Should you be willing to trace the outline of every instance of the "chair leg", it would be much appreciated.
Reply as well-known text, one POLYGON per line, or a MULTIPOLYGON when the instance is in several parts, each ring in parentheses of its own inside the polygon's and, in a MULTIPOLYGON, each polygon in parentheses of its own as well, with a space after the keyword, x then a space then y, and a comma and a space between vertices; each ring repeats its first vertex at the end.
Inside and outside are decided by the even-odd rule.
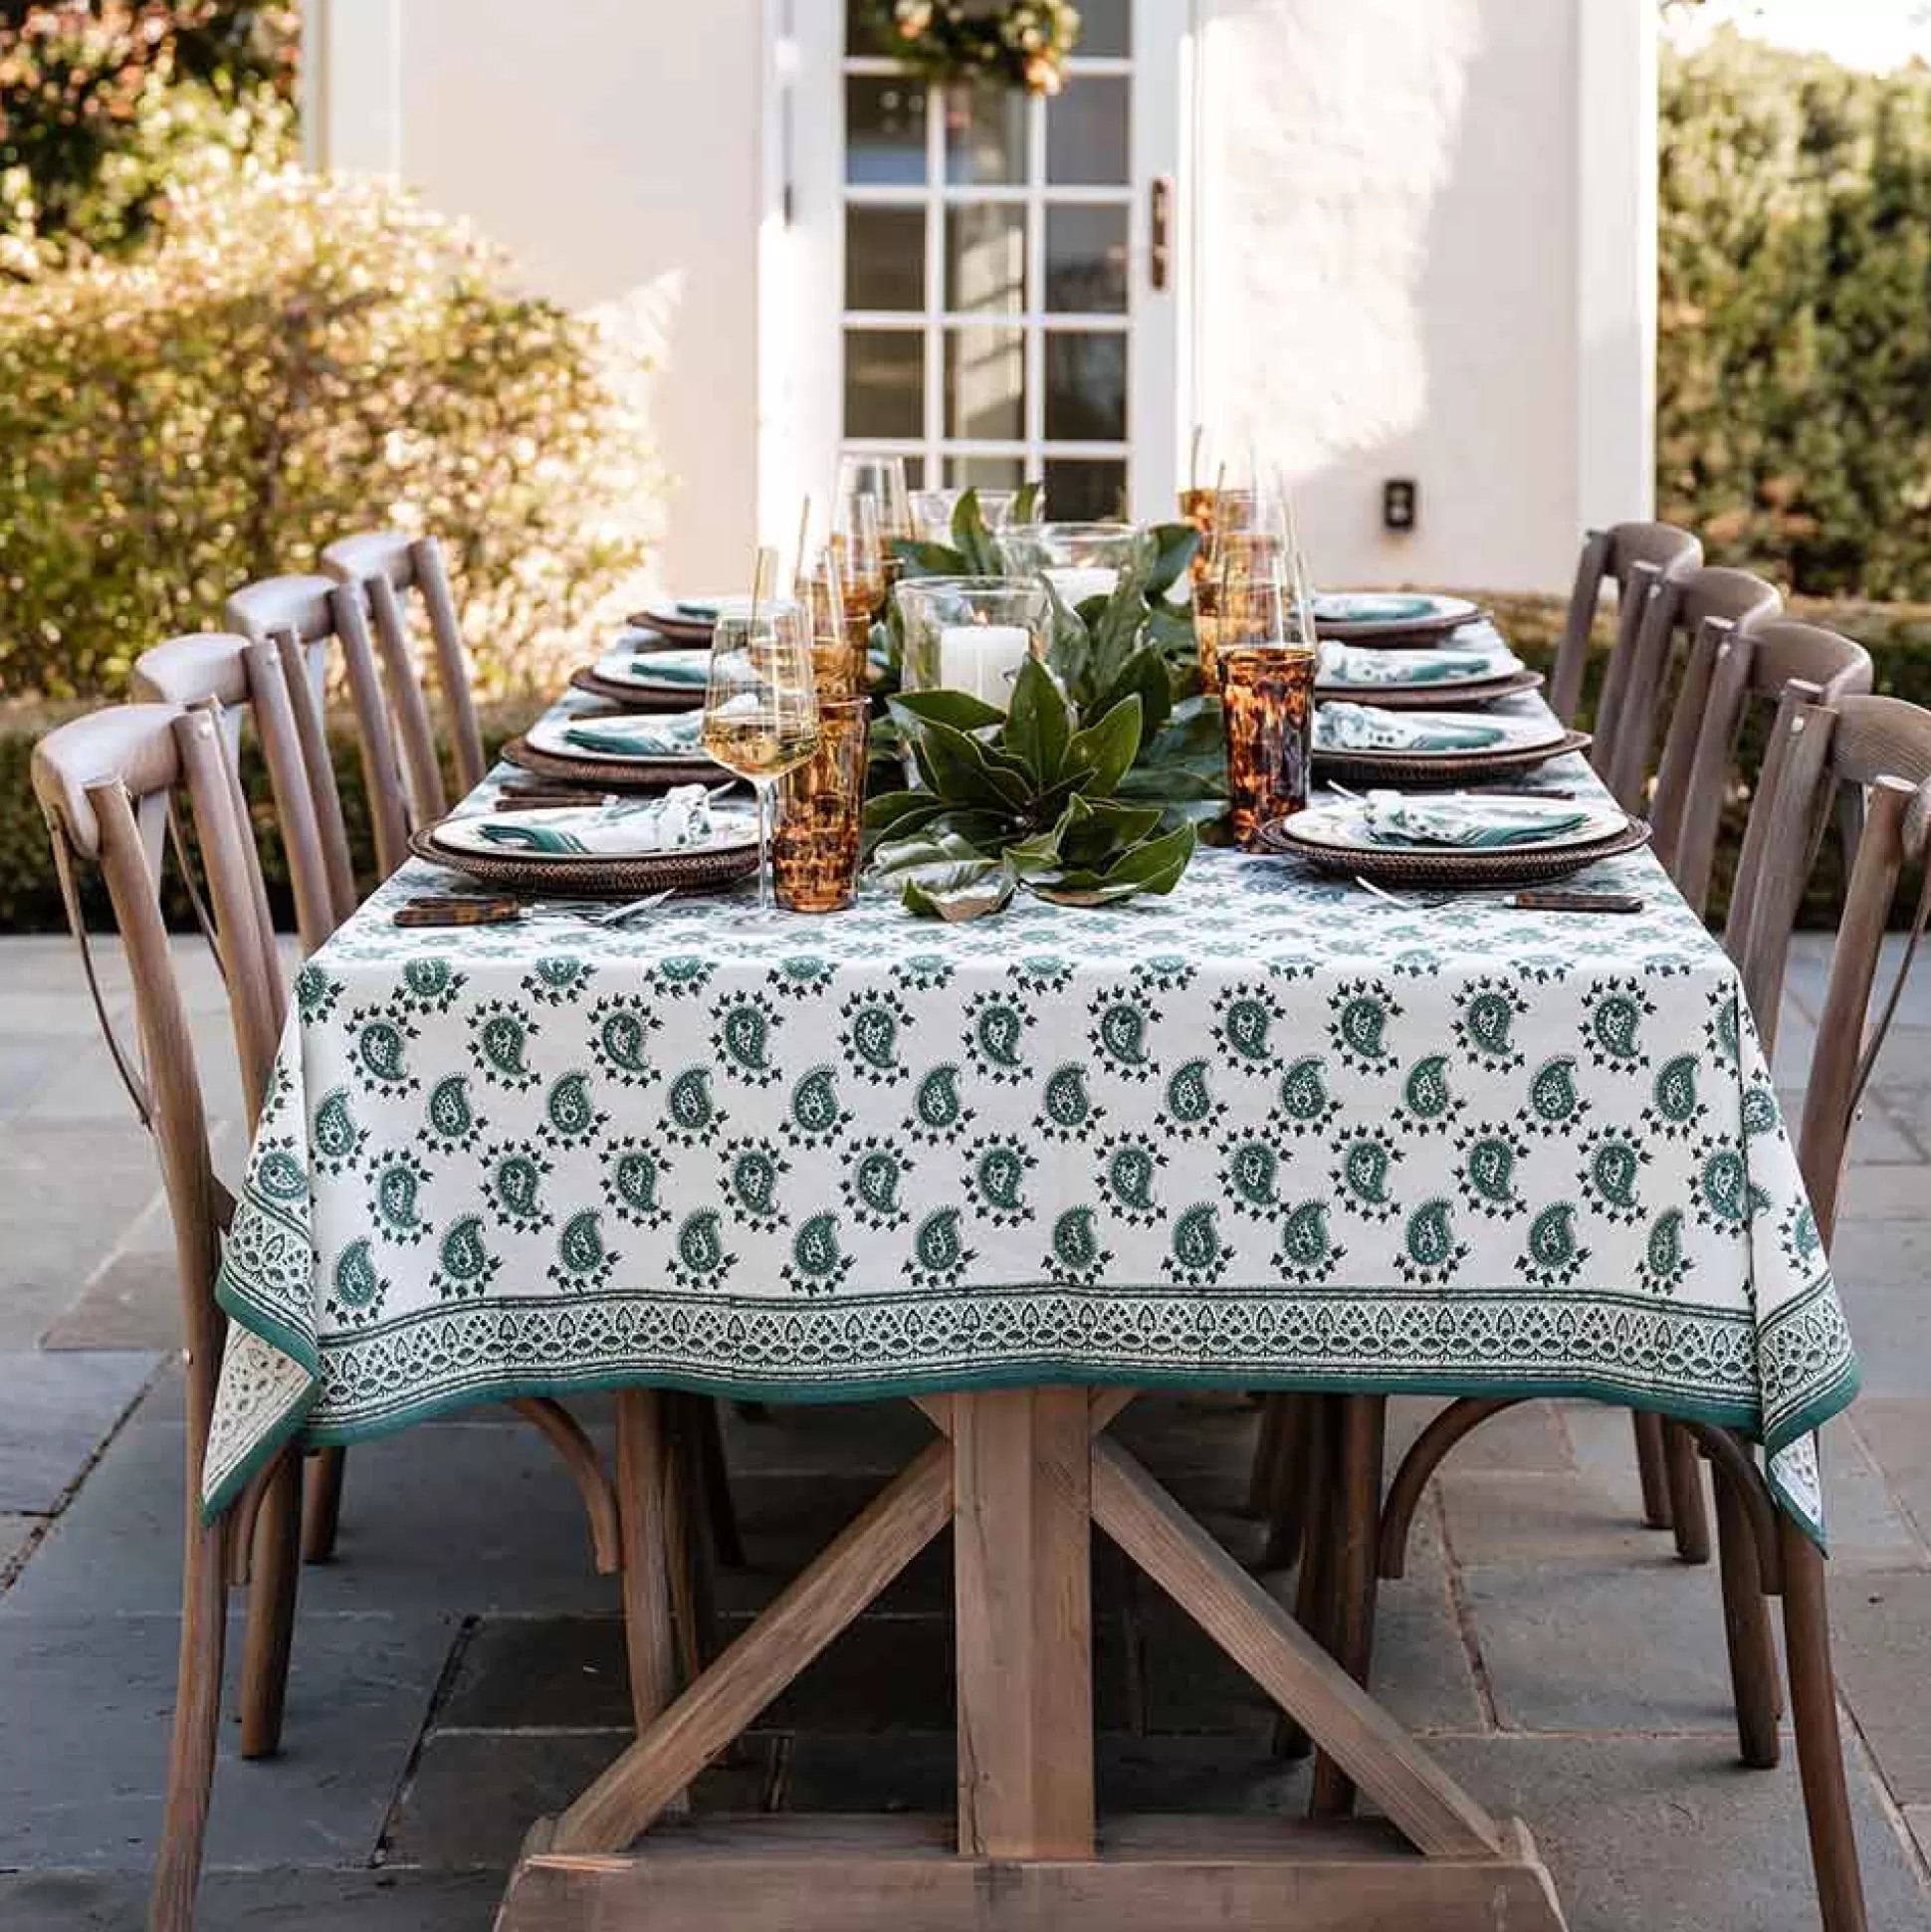
POLYGON ((1646 1526, 1653 1529, 1671 1528, 1670 1497, 1665 1462, 1662 1418, 1653 1411, 1637 1409, 1631 1412, 1637 1467, 1641 1489, 1643 1517, 1646 1526))
POLYGON ((337 1446, 318 1450, 307 1462, 304 1487, 302 1556, 305 1563, 322 1563, 331 1559, 335 1550, 345 1466, 345 1450, 337 1446))
POLYGON ((724 1447, 720 1403, 713 1397, 694 1398, 694 1418, 699 1469, 709 1517, 711 1551, 717 1562, 733 1569, 743 1568, 746 1559, 730 1483, 730 1474, 724 1447))
POLYGON ((1824 1559, 1820 1550, 1794 1521, 1780 1514, 1778 1532, 1784 1586, 1783 1609, 1794 1728, 1824 1932, 1867 1932, 1867 1919, 1846 1786, 1830 1654, 1824 1559))
POLYGON ((1260 1419, 1250 1471, 1245 1514, 1259 1518, 1269 1516, 1275 1501, 1275 1481, 1278 1459, 1278 1442, 1284 1420, 1284 1396, 1264 1391, 1258 1397, 1260 1419))
POLYGON ((265 1488, 256 1521, 241 1679, 241 1755, 249 1760, 273 1755, 280 1749, 300 1568, 303 1457, 296 1451, 287 1452, 265 1488))
MULTIPOLYGON (((1340 1501, 1339 1531, 1330 1541, 1335 1569, 1334 1657, 1358 1684, 1368 1685, 1372 1660, 1377 1589, 1387 1398, 1378 1395, 1352 1395, 1341 1399, 1340 1456, 1336 1488, 1340 1501)), ((1316 1757, 1310 1816, 1321 1820, 1351 1816, 1357 1796, 1354 1782, 1324 1752, 1316 1757)))
MULTIPOLYGON (((1295 1615, 1298 1622, 1325 1649, 1333 1651, 1333 1541, 1339 1518, 1334 1491, 1337 1397, 1312 1394, 1305 1398, 1303 1493, 1305 1498, 1302 1548, 1296 1588, 1295 1615)), ((1276 1716, 1272 1747, 1277 1758, 1293 1760, 1306 1756, 1312 1744, 1300 1721, 1283 1711, 1276 1716)))
POLYGON ((1692 1436, 1679 1424, 1663 1422, 1663 1451, 1672 1526, 1679 1561, 1694 1565, 1708 1564, 1711 1554, 1710 1526, 1705 1504, 1700 1460, 1692 1436))
POLYGON ((1772 1769, 1780 1762, 1778 1663, 1755 1534, 1732 1477, 1719 1467, 1713 1470, 1719 1563, 1725 1627, 1741 1758, 1746 1767, 1772 1769))
MULTIPOLYGON (((1263 1439, 1261 1450, 1269 1457, 1261 1511, 1270 1526, 1261 1566, 1264 1571, 1283 1571, 1297 1563, 1303 1544, 1308 1501, 1306 1467, 1311 1397, 1295 1393, 1269 1395, 1267 1414, 1273 1421, 1272 1442, 1263 1439)), ((1263 1471, 1256 1467, 1256 1488, 1263 1471)))
POLYGON ((192 1932, 219 1731, 228 1585, 226 1544, 233 1513, 206 1527, 198 1518, 198 1463, 190 1474, 177 1690, 168 1761, 164 1816, 148 1909, 148 1932, 192 1932))

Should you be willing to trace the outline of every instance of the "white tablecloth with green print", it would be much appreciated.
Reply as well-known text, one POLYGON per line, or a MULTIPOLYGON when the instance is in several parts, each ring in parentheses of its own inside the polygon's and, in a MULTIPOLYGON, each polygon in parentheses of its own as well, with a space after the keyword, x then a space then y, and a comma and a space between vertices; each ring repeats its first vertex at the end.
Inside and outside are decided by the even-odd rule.
MULTIPOLYGON (((1855 1392, 1854 1357, 1759 1045, 1729 964, 1645 854, 1600 867, 1581 883, 1644 896, 1633 918, 1528 915, 1491 900, 1403 910, 1285 862, 1206 850, 1171 897, 1100 912, 1021 902, 1005 916, 954 927, 916 920, 878 894, 843 915, 754 920, 746 893, 670 903, 616 933, 556 911, 505 928, 398 930, 393 908, 451 878, 411 863, 305 967, 220 1275, 231 1327, 204 1486, 216 1505, 288 1434, 342 1444, 475 1400, 638 1383, 798 1401, 1041 1381, 1591 1395, 1733 1425, 1766 1442, 1785 1504, 1822 1531, 1811 1429, 1855 1392)), ((1553 775, 1591 783, 1579 759, 1553 775)))

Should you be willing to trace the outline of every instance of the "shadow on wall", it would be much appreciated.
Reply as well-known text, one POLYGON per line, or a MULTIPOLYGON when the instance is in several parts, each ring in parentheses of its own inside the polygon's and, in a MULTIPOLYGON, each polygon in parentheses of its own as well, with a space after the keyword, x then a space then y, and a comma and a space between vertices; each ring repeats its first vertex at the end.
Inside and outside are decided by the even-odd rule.
POLYGON ((1334 583, 1478 583, 1499 589, 1565 590, 1574 567, 1576 512, 1576 25, 1571 5, 1518 6, 1513 0, 1360 1, 1344 10, 1317 0, 1207 0, 1199 116, 1203 226, 1197 314, 1209 473, 1218 460, 1244 472, 1250 447, 1287 472, 1316 578, 1334 583), (1396 537, 1382 530, 1382 483, 1412 478, 1420 496, 1416 532, 1396 537), (1320 114, 1287 113, 1296 98, 1321 103, 1320 114), (1281 78, 1264 89, 1230 78, 1255 73, 1281 78))

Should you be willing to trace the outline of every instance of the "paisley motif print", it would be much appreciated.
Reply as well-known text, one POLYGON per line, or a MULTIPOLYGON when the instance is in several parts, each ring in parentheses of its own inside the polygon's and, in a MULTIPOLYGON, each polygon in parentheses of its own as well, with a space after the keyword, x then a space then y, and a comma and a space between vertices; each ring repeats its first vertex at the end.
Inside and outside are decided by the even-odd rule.
POLYGON ((1577 1205, 1564 1200, 1541 1209, 1531 1222, 1521 1265, 1523 1274, 1545 1286, 1558 1286, 1572 1281, 1589 1259, 1590 1250, 1579 1242, 1576 1231, 1577 1205))
POLYGON ((681 1071, 665 1088, 664 1109, 665 1130, 679 1143, 686 1146, 699 1146, 712 1140, 729 1117, 717 1104, 713 1094, 711 1068, 698 1064, 681 1071))
POLYGON ((419 1194, 429 1178, 427 1169, 412 1153, 397 1152, 375 1170, 369 1205, 376 1224, 386 1241, 410 1247, 424 1240, 432 1231, 420 1208, 419 1194))
POLYGON ((252 1185, 269 1199, 288 1203, 309 1201, 310 1183, 307 1170, 290 1149, 266 1145, 257 1152, 252 1178, 252 1185))
POLYGON ((632 1225, 652 1228, 661 1227, 670 1217, 669 1210, 662 1205, 658 1196, 668 1172, 668 1164, 655 1150, 634 1139, 616 1143, 607 1153, 602 1184, 604 1198, 619 1218, 632 1225))
POLYGON ((522 983, 526 994, 541 1002, 558 1006, 567 1004, 581 997, 594 976, 594 967, 586 961, 565 957, 537 959, 522 983))
POLYGON ((362 1327, 378 1318, 391 1284, 379 1273, 372 1258, 370 1239, 359 1236, 348 1243, 338 1255, 329 1277, 328 1311, 337 1319, 353 1327, 362 1327))
POLYGON ((1528 1009, 1521 995, 1509 984, 1484 977, 1475 981, 1460 994, 1454 1032, 1464 1052, 1476 1065, 1496 1072, 1520 1066, 1525 1058, 1513 1040, 1515 1025, 1528 1009))
POLYGON ((878 1228, 899 1226, 910 1218, 902 1197, 911 1166, 903 1152, 889 1142, 873 1136, 857 1146, 840 1181, 843 1197, 863 1226, 878 1228))
POLYGON ((1063 1141, 1077 1141, 1105 1112, 1096 1107, 1089 1090, 1086 1067, 1076 1061, 1059 1067, 1048 1078, 1042 1090, 1040 1108, 1033 1121, 1034 1129, 1047 1138, 1063 1141))
POLYGON ((492 1251, 484 1237, 482 1216, 466 1213, 449 1225, 438 1245, 438 1264, 430 1279, 439 1300, 461 1300, 479 1296, 487 1290, 501 1266, 501 1258, 492 1251))
POLYGON ((1167 1130, 1184 1138, 1195 1138, 1211 1131, 1228 1110, 1213 1094, 1206 1060, 1194 1058, 1180 1066, 1166 1084, 1162 1120, 1167 1130))
POLYGON ((652 1033, 662 1025, 660 1017, 641 1002, 626 997, 601 1000, 591 1012, 591 1045, 599 1066, 605 1076, 625 1088, 643 1086, 661 1076, 648 1057, 652 1033))
POLYGON ((1684 1214, 1674 1207, 1666 1210, 1652 1223, 1647 1237, 1641 1274, 1645 1289, 1654 1294, 1673 1295, 1691 1270, 1684 1243, 1684 1214))
POLYGON ((974 995, 966 1008, 966 1026, 963 1041, 983 1075, 996 1083, 1017 1083, 1026 1077, 1025 1046, 1030 1014, 1023 1003, 999 991, 974 995))
POLYGON ((1389 1027, 1403 1011, 1389 987, 1377 981, 1345 982, 1330 999, 1329 1034, 1343 1063, 1356 1071, 1377 1072, 1393 1062, 1393 1050, 1388 1042, 1389 1027))
POLYGON ((1124 992, 1097 997, 1089 1007, 1093 1022, 1087 1037, 1113 1071, 1132 1079, 1143 1080, 1153 1078, 1158 1069, 1150 1048, 1156 1022, 1156 1011, 1149 1001, 1138 993, 1124 992))
POLYGON ((1585 1159, 1579 1178, 1587 1203, 1597 1212, 1615 1224, 1633 1224, 1641 1218, 1643 1208, 1637 1192, 1640 1170, 1654 1159, 1647 1150, 1628 1135, 1605 1129, 1590 1137, 1585 1149, 1585 1159))
POLYGON ((810 1216, 801 1223, 791 1243, 789 1257, 782 1270, 783 1278, 795 1291, 808 1295, 830 1294, 840 1285, 852 1266, 852 1258, 841 1249, 837 1215, 827 1210, 810 1216))
POLYGON ((1425 1201, 1407 1216, 1404 1224, 1402 1249, 1397 1258, 1397 1268, 1406 1280, 1419 1285, 1439 1284, 1470 1254, 1469 1245, 1457 1238, 1451 1203, 1439 1197, 1425 1201))
POLYGON ((1456 1181, 1465 1204, 1491 1219, 1520 1213, 1524 1205, 1518 1193, 1516 1176, 1523 1149, 1505 1129, 1484 1125, 1463 1136, 1457 1145, 1461 1160, 1456 1181))
POLYGON ((1061 991, 1071 982, 1074 972, 1072 965, 1061 957, 1049 955, 1034 955, 1012 962, 1006 970, 1021 990, 1029 994, 1055 993, 1061 991))
POLYGON ((302 966, 296 977, 295 990, 298 1010, 305 1025, 318 1024, 329 1016, 343 991, 340 983, 332 979, 312 960, 302 966))
POLYGON ((471 1051, 480 1071, 491 1084, 521 1093, 537 1084, 540 1076, 528 1063, 533 1037, 541 1029, 526 1013, 502 1001, 494 1001, 478 1008, 472 1019, 471 1051))
POLYGON ((546 1272, 553 1285, 564 1291, 582 1293, 603 1288, 619 1258, 604 1242, 599 1212, 587 1208, 570 1216, 559 1233, 554 1260, 546 1272))
POLYGON ((609 1123, 609 1115, 597 1107, 591 1097, 588 1073, 572 1070, 561 1075, 549 1086, 543 1105, 545 1138, 562 1147, 585 1142, 609 1123))
POLYGON ((1640 1040, 1643 1022, 1656 1009, 1638 982, 1616 982, 1592 994, 1582 1031, 1593 1061, 1599 1067, 1640 1068, 1649 1062, 1640 1040))
POLYGON ((778 1204, 780 1177, 789 1171, 790 1164, 769 1141, 759 1139, 734 1142, 722 1151, 726 1188, 735 1219, 752 1228, 766 1230, 778 1226, 785 1218, 778 1204))
POLYGON ((786 1111, 786 1136, 799 1145, 816 1146, 829 1142, 851 1123, 854 1115, 840 1103, 836 1069, 821 1064, 804 1073, 793 1085, 786 1111))
POLYGON ((841 1008, 847 1062, 860 1078, 872 1084, 892 1084, 906 1078, 907 1071, 900 1058, 900 1036, 908 1014, 896 994, 866 993, 852 996, 841 1008))
POLYGON ((468 1077, 457 1073, 438 1080, 431 1089, 427 1103, 425 1123, 418 1135, 418 1140, 437 1152, 446 1154, 469 1151, 488 1128, 488 1121, 477 1115, 471 1102, 468 1077))
POLYGON ((544 1180, 553 1165, 539 1149, 530 1143, 510 1143, 493 1150, 489 1158, 488 1182, 491 1201, 497 1220, 508 1229, 526 1233, 548 1225, 552 1217, 542 1198, 544 1180))
POLYGON ((1246 1137, 1231 1144, 1221 1175, 1230 1204, 1239 1212, 1263 1219, 1272 1218, 1280 1206, 1276 1195, 1281 1164, 1278 1154, 1268 1142, 1258 1137, 1246 1137))
POLYGON ((955 969, 952 962, 941 954, 923 953, 910 956, 893 964, 893 976, 903 989, 914 991, 934 991, 942 989, 951 983, 955 969))
POLYGON ((647 976, 652 989, 661 996, 680 999, 700 996, 707 988, 713 973, 713 964, 699 956, 675 955, 664 958, 648 970, 647 976))
POLYGON ((1014 1225, 1033 1218, 1035 1210, 1025 1197, 1027 1174, 1038 1165, 1036 1159, 1017 1138, 1003 1137, 976 1141, 970 1150, 966 1172, 966 1187, 980 1216, 999 1226, 1014 1225))
POLYGON ((908 1273, 915 1287, 927 1292, 953 1286, 977 1254, 964 1240, 959 1209, 947 1207, 927 1215, 916 1228, 908 1273))
POLYGON ((696 1292, 713 1286, 734 1267, 737 1257, 724 1245, 722 1216, 716 1209, 704 1208, 687 1215, 680 1224, 675 1239, 671 1271, 674 1284, 686 1292, 696 1292))
POLYGON ((367 1136, 355 1118, 347 1090, 337 1088, 326 1095, 317 1109, 311 1126, 310 1143, 315 1166, 325 1175, 339 1175, 353 1170, 367 1136))
POLYGON ((427 957, 406 961, 395 994, 396 1003, 424 1013, 440 1013, 449 1010, 455 1003, 467 981, 468 975, 455 970, 448 960, 440 957, 427 957))
POLYGON ((1417 1131, 1428 1131, 1447 1127, 1462 1110, 1462 1104, 1454 1093, 1450 1077, 1448 1056, 1442 1052, 1422 1056, 1410 1067, 1402 1083, 1400 1116, 1417 1131))
POLYGON ((1578 1062, 1574 1055, 1558 1055, 1542 1062, 1529 1082, 1525 1106, 1517 1113, 1518 1124, 1533 1132, 1552 1137, 1567 1135, 1580 1124, 1592 1105, 1584 1095, 1578 1077, 1578 1062))
POLYGON ((974 1118, 974 1111, 963 1104, 960 1091, 961 1069, 956 1064, 946 1063, 933 1067, 919 1080, 905 1128, 914 1140, 931 1146, 955 1141, 974 1118))
POLYGON ((1161 1212, 1154 1193, 1158 1170, 1167 1164, 1167 1157, 1153 1145, 1131 1138, 1117 1138, 1102 1144, 1099 1183, 1102 1192, 1115 1211, 1131 1223, 1146 1225, 1158 1219, 1161 1212))
POLYGON ((780 1068, 772 1062, 772 1037, 780 1017, 761 994, 743 994, 724 1001, 715 1010, 712 1044, 720 1066, 728 1073, 753 1087, 765 1087, 780 1077, 780 1068))
POLYGON ((1224 1058, 1232 1068, 1251 1075, 1266 1075, 1278 1060, 1272 1034, 1284 1016, 1274 995, 1263 987, 1243 986, 1222 992, 1215 1000, 1216 1037, 1224 1058))
POLYGON ((1372 1220, 1388 1220, 1398 1212, 1398 1203, 1393 1196, 1391 1183, 1392 1170, 1403 1153, 1388 1136, 1370 1131, 1351 1138, 1342 1145, 1340 1163, 1331 1176, 1347 1207, 1372 1220))
POLYGON ((1310 1198, 1297 1203, 1281 1218, 1280 1243, 1272 1264, 1286 1282, 1305 1285, 1326 1280, 1347 1249, 1332 1239, 1329 1222, 1330 1207, 1328 1201, 1310 1198))
POLYGON ((1162 1265, 1167 1276, 1178 1283, 1195 1288, 1209 1286, 1218 1280, 1235 1251, 1221 1239, 1216 1208, 1212 1203, 1196 1203, 1183 1210, 1175 1220, 1169 1253, 1162 1265))
POLYGON ((1085 1287, 1095 1283, 1113 1256, 1102 1244, 1098 1234, 1094 1208, 1079 1205, 1061 1213, 1054 1223, 1051 1246, 1043 1264, 1048 1277, 1061 1285, 1085 1287))
POLYGON ((792 956, 779 961, 768 972, 767 983, 780 995, 797 1001, 825 992, 833 982, 835 969, 831 961, 815 956, 792 956))
POLYGON ((1339 1110, 1339 1103, 1331 1097, 1322 1060, 1315 1057, 1302 1057, 1291 1063, 1282 1079, 1272 1120, 1297 1134, 1314 1134, 1323 1129, 1339 1110))
POLYGON ((393 1093, 409 1091, 419 1085, 408 1066, 408 1040, 416 1030, 389 1016, 380 1013, 369 1017, 357 1016, 354 1040, 354 1069, 366 1093, 393 1093))

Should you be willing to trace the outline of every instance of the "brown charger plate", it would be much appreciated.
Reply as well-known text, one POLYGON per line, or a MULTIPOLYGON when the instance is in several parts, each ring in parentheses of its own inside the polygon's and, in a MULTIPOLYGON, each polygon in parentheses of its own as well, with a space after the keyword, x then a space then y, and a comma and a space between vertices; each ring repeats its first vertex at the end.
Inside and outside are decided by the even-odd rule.
POLYGON ((704 645, 710 643, 715 626, 713 620, 681 617, 668 612, 654 613, 647 610, 640 610, 627 616, 625 622, 634 627, 652 630, 667 639, 673 646, 704 645))
POLYGON ((1560 740, 1549 745, 1428 754, 1397 751, 1314 751, 1313 768, 1324 777, 1365 784, 1453 785, 1511 775, 1530 770, 1556 758, 1586 750, 1592 742, 1591 735, 1571 730, 1560 740))
POLYGON ((550 898, 633 898, 663 890, 697 890, 731 884, 757 871, 758 857, 755 845, 718 852, 674 853, 627 859, 599 857, 533 859, 526 855, 493 855, 446 847, 437 842, 433 825, 413 834, 409 843, 416 856, 494 887, 550 898))
POLYGON ((1316 684, 1314 696, 1318 702, 1356 703, 1392 710, 1441 710, 1483 705, 1508 697, 1540 690, 1546 680, 1541 672, 1526 669, 1485 680, 1462 684, 1384 688, 1316 684))
POLYGON ((691 782, 716 785, 736 775, 709 759, 683 760, 614 759, 554 754, 529 746, 521 736, 502 747, 502 757, 526 770, 604 791, 648 791, 691 782))
POLYGON ((701 689, 663 690, 644 690, 632 685, 600 677, 593 667, 583 667, 574 672, 569 681, 572 687, 633 712, 660 714, 697 709, 703 705, 704 693, 701 689))
POLYGON ((1255 842, 1262 852, 1298 859, 1329 875, 1362 878, 1391 888, 1505 888, 1531 886, 1565 878, 1601 861, 1642 848, 1651 837, 1648 822, 1628 816, 1622 829, 1587 842, 1548 847, 1526 846, 1504 850, 1463 851, 1447 849, 1341 847, 1295 837, 1292 817, 1272 821, 1260 829, 1255 842))

